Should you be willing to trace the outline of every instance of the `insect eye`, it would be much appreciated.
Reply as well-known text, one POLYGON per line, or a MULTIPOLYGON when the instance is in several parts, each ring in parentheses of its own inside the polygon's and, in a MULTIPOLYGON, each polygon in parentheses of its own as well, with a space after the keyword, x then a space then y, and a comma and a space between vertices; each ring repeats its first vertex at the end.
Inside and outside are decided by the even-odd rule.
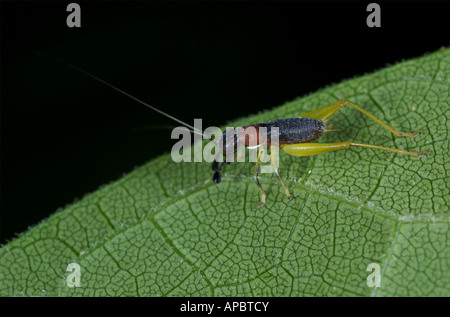
POLYGON ((213 180, 215 184, 216 182, 216 184, 221 182, 221 173, 219 171, 215 171, 214 175, 213 176, 213 180))

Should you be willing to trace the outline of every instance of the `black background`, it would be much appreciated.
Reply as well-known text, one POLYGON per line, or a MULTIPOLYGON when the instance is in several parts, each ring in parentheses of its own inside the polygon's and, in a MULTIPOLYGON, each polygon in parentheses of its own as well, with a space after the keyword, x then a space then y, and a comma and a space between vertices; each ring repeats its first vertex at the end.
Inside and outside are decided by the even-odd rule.
POLYGON ((65 60, 89 71, 155 106, 191 124, 194 118, 202 118, 205 126, 218 126, 234 119, 274 107, 335 82, 376 70, 396 62, 421 55, 450 44, 450 2, 381 2, 381 28, 368 28, 366 24, 368 1, 334 2, 142 2, 78 2, 81 7, 81 28, 68 28, 66 22, 68 2, 1 2, 1 151, 0 244, 67 204, 128 172, 154 157, 170 151, 174 142, 170 138, 171 130, 176 124, 78 72, 38 53, 42 53, 65 60))

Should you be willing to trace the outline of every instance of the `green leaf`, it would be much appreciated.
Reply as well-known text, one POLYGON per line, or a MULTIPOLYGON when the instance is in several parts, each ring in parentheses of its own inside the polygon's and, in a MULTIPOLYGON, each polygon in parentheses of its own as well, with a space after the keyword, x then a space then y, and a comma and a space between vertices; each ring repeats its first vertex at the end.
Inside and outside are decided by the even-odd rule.
MULTIPOLYGON (((260 181, 268 194, 266 206, 256 208, 260 193, 252 180, 252 163, 232 164, 226 167, 221 185, 211 182, 212 172, 208 163, 174 163, 168 154, 156 159, 45 220, 0 249, 0 294, 4 296, 18 295, 59 296, 296 296, 385 296, 450 295, 449 139, 450 97, 450 49, 443 49, 427 56, 400 63, 372 74, 340 83, 272 110, 237 121, 235 126, 295 116, 332 103, 342 98, 350 99, 400 131, 426 130, 415 138, 395 137, 365 116, 351 108, 344 108, 334 120, 336 128, 343 131, 325 135, 321 142, 354 141, 419 151, 431 150, 430 154, 419 158, 360 148, 301 158, 280 152, 280 171, 295 197, 289 202, 273 174, 263 174, 260 181), (367 286, 370 263, 379 263, 381 270, 381 288, 367 286), (80 267, 80 287, 69 287, 67 265, 77 263, 80 267)), ((305 80, 299 73, 299 83, 305 80)))

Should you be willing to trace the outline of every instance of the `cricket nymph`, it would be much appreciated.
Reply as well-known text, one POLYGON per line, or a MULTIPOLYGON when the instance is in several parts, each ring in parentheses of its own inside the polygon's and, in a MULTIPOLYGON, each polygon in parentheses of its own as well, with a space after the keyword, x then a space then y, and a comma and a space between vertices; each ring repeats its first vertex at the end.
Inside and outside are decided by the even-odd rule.
POLYGON ((241 144, 250 149, 254 149, 265 143, 267 147, 274 146, 282 147, 288 144, 296 144, 310 142, 316 140, 326 132, 324 121, 303 117, 278 119, 267 122, 244 126, 233 130, 234 133, 224 132, 221 139, 219 141, 219 145, 225 158, 220 166, 215 159, 212 164, 212 169, 214 172, 213 181, 220 184, 221 178, 221 169, 224 164, 231 161, 234 154, 241 144), (278 144, 272 144, 272 140, 278 140, 278 144))
MULTIPOLYGON (((258 205, 265 205, 266 195, 258 180, 261 162, 266 153, 265 145, 274 149, 279 148, 289 155, 296 156, 309 156, 358 147, 381 150, 403 155, 419 157, 424 155, 430 151, 412 152, 401 149, 386 147, 377 145, 345 141, 330 143, 311 143, 329 131, 338 131, 331 129, 332 125, 324 126, 327 122, 333 118, 336 112, 344 107, 349 106, 363 114, 396 136, 414 137, 424 129, 413 132, 402 132, 395 129, 381 120, 371 113, 349 100, 342 99, 334 103, 302 114, 296 118, 278 119, 264 123, 253 124, 235 129, 230 133, 226 131, 219 140, 219 152, 211 165, 214 172, 213 180, 216 184, 221 182, 221 167, 232 160, 240 144, 250 149, 259 149, 253 177, 256 184, 261 194, 261 199, 258 205), (224 161, 219 165, 217 161, 221 155, 225 155, 224 161), (277 140, 277 144, 272 143, 277 140)), ((191 132, 205 137, 203 132, 188 124, 133 96, 117 87, 78 67, 65 62, 60 61, 68 66, 96 80, 143 105, 187 127, 191 132)), ((292 197, 287 186, 282 179, 278 171, 278 160, 277 151, 270 151, 271 165, 289 200, 292 197)), ((208 136, 211 141, 214 137, 208 136)))

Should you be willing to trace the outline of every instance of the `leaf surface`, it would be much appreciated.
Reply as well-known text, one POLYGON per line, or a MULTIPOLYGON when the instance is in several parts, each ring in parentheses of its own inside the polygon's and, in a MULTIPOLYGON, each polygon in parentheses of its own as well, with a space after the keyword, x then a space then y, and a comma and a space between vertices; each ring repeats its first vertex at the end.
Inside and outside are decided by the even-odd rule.
POLYGON ((333 121, 339 132, 326 134, 320 142, 354 141, 419 151, 432 151, 426 156, 418 158, 361 148, 328 153, 312 157, 292 157, 280 151, 280 172, 295 197, 288 202, 274 174, 263 174, 259 180, 268 194, 266 206, 258 208, 259 192, 252 179, 253 164, 249 163, 232 164, 226 167, 221 185, 211 183, 212 172, 209 163, 174 163, 169 155, 161 156, 43 221, 0 249, 0 294, 4 296, 345 296, 450 296, 450 206, 449 183, 450 50, 444 49, 427 56, 400 63, 385 69, 329 87, 269 111, 234 122, 235 126, 296 116, 345 98, 353 101, 400 131, 426 130, 414 138, 396 137, 354 109, 343 109, 333 121), (381 271, 381 288, 367 286, 367 265, 379 263, 381 271), (69 262, 79 264, 81 271, 80 287, 69 287, 66 281, 70 272, 66 271, 69 262))

